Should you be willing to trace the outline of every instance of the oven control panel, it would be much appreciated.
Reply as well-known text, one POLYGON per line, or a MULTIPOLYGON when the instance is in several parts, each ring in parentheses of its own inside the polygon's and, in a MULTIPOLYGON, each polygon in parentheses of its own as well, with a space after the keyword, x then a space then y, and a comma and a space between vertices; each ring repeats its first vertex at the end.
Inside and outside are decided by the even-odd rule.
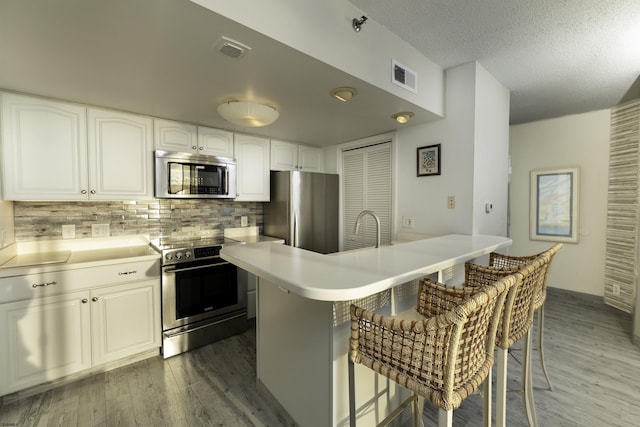
POLYGON ((204 247, 184 248, 166 251, 164 257, 166 263, 177 263, 209 258, 218 257, 220 252, 221 246, 202 246, 204 247))
POLYGON ((196 259, 203 258, 211 257, 215 256, 219 256, 221 246, 210 246, 206 247, 197 247, 193 249, 194 253, 196 259))

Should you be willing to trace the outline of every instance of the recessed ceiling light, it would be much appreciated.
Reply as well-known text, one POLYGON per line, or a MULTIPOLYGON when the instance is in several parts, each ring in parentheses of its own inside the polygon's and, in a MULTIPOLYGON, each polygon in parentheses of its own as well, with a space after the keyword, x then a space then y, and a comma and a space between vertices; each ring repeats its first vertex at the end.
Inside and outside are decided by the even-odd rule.
POLYGON ((358 94, 358 92, 355 88, 349 87, 339 87, 333 89, 330 93, 333 97, 343 102, 347 102, 354 96, 358 94))
POLYGON ((414 113, 410 112, 402 112, 392 115, 392 117, 397 123, 404 124, 408 122, 414 115, 414 113))

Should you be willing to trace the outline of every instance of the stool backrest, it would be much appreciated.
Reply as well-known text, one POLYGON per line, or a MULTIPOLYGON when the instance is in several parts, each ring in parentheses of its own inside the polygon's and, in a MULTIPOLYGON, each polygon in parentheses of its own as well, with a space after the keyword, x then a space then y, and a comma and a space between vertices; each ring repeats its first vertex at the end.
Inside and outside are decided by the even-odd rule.
POLYGON ((507 267, 488 267, 469 263, 465 264, 465 286, 479 287, 513 274, 518 273, 520 279, 509 291, 497 330, 496 343, 500 348, 507 349, 525 335, 531 327, 533 322, 534 304, 550 260, 548 255, 542 255, 522 265, 507 267))

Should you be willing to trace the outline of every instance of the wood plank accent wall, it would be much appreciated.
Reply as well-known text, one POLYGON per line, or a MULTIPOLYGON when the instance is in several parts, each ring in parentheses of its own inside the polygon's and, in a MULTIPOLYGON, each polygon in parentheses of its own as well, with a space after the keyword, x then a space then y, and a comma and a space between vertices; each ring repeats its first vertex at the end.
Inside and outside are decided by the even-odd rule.
POLYGON ((637 263, 639 208, 638 210, 639 192, 638 174, 640 159, 640 99, 611 108, 610 156, 607 221, 606 255, 605 266, 605 303, 628 313, 633 311, 636 280, 636 267, 637 263), (614 295, 614 286, 619 286, 620 295, 614 295))

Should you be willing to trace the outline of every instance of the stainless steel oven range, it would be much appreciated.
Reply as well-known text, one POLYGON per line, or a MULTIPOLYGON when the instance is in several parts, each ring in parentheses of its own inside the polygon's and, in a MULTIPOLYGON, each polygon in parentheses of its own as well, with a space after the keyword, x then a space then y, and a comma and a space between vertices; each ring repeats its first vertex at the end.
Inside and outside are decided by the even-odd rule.
POLYGON ((162 293, 163 357, 166 358, 247 330, 247 290, 245 281, 238 281, 237 267, 220 258, 219 253, 223 245, 243 243, 229 239, 200 239, 192 240, 161 238, 151 242, 153 246, 162 253, 162 276, 161 281, 162 293))

